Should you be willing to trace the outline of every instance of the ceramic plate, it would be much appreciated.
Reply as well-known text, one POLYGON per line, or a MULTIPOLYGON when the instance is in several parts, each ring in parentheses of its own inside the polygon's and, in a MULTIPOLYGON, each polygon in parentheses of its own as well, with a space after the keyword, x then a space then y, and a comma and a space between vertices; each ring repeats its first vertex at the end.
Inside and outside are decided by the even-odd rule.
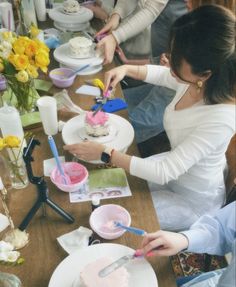
MULTIPOLYGON (((113 114, 109 114, 111 122, 113 127, 116 127, 117 131, 115 135, 107 138, 104 137, 106 145, 111 147, 118 151, 125 152, 130 145, 133 141, 134 137, 134 130, 131 124, 125 119, 117 115, 113 114)), ((73 144, 78 143, 83 141, 79 131, 84 127, 84 121, 85 115, 81 114, 69 120, 64 126, 62 132, 62 137, 65 144, 73 144)), ((90 161, 93 163, 101 163, 101 161, 90 161)), ((92 139, 99 142, 99 137, 92 139)))
POLYGON ((60 63, 64 65, 76 68, 79 68, 79 66, 83 66, 84 65, 89 64, 93 66, 97 66, 102 64, 103 60, 103 58, 95 55, 94 57, 83 59, 76 59, 71 57, 70 54, 70 48, 68 43, 67 43, 60 46, 54 50, 54 58, 60 63))
MULTIPOLYGON (((102 257, 107 256, 115 260, 125 255, 132 254, 134 253, 134 250, 126 246, 121 245, 117 244, 107 243, 102 244, 98 244, 92 245, 77 251, 70 255, 61 262, 57 267, 53 273, 49 283, 48 287, 75 287, 75 282, 77 282, 76 287, 80 287, 79 276, 80 271, 88 264, 102 257)), ((154 271, 150 263, 143 258, 131 260, 125 266, 130 275, 129 280, 129 287, 141 287, 145 286, 152 287, 158 287, 157 279, 154 271)))

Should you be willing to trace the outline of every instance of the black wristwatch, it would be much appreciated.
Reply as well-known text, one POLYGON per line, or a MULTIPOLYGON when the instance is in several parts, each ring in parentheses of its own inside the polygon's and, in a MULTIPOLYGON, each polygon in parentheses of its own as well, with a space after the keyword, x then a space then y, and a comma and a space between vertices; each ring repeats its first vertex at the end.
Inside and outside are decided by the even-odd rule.
POLYGON ((113 154, 114 149, 110 147, 106 147, 104 151, 102 152, 101 157, 101 161, 103 161, 105 163, 110 163, 112 152, 113 154))

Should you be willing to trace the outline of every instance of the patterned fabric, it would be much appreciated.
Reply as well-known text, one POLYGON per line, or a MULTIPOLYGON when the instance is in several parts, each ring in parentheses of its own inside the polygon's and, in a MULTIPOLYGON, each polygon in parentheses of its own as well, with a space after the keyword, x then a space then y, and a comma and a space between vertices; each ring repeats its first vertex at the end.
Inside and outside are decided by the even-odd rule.
MULTIPOLYGON (((176 255, 171 257, 171 262, 176 278, 185 276, 189 276, 204 272, 205 272, 205 255, 203 254, 198 254, 187 252, 180 252, 180 253, 176 255)), ((210 271, 226 267, 228 265, 224 256, 212 256, 211 264, 209 270, 210 271)))

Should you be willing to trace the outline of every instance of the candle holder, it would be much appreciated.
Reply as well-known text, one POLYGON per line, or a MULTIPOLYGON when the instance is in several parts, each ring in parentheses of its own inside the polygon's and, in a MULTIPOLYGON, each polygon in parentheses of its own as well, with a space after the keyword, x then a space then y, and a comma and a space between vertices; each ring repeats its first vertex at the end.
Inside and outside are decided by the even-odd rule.
POLYGON ((23 157, 23 158, 25 162, 29 180, 32 184, 36 185, 38 194, 38 197, 35 203, 19 226, 20 231, 21 230, 25 230, 29 223, 40 207, 45 205, 43 204, 45 204, 49 205, 52 209, 64 218, 68 223, 72 223, 74 222, 74 218, 66 212, 55 203, 48 197, 48 188, 43 176, 39 177, 34 176, 32 169, 31 162, 34 160, 32 156, 33 151, 35 147, 36 146, 41 144, 38 140, 31 138, 26 148, 24 148, 23 157))

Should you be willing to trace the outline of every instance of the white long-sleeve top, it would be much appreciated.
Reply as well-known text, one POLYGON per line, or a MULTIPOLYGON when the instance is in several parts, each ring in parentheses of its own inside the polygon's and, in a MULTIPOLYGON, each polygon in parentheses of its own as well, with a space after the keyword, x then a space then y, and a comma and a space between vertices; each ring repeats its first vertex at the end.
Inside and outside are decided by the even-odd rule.
POLYGON ((143 159, 136 157, 132 157, 130 167, 131 174, 162 185, 166 184, 169 189, 183 196, 185 200, 191 204, 197 213, 201 214, 207 211, 216 209, 220 207, 224 200, 224 182, 223 173, 226 163, 225 153, 236 128, 236 106, 231 104, 225 104, 207 105, 202 101, 188 108, 176 111, 175 107, 188 88, 188 84, 178 83, 175 78, 171 76, 169 68, 159 66, 147 65, 147 73, 146 82, 167 87, 176 90, 176 95, 172 101, 165 110, 163 124, 171 145, 171 151, 163 159, 158 161, 147 159, 143 159))
POLYGON ((131 47, 127 46, 128 52, 136 54, 139 51, 135 49, 143 50, 144 54, 148 52, 148 48, 150 51, 151 43, 150 26, 160 14, 164 8, 168 1, 169 0, 118 0, 117 4, 113 10, 112 14, 116 13, 120 15, 122 21, 118 28, 112 32, 118 44, 122 43, 136 36, 137 36, 136 43, 131 47), (139 47, 135 47, 135 44, 140 44, 139 47))

